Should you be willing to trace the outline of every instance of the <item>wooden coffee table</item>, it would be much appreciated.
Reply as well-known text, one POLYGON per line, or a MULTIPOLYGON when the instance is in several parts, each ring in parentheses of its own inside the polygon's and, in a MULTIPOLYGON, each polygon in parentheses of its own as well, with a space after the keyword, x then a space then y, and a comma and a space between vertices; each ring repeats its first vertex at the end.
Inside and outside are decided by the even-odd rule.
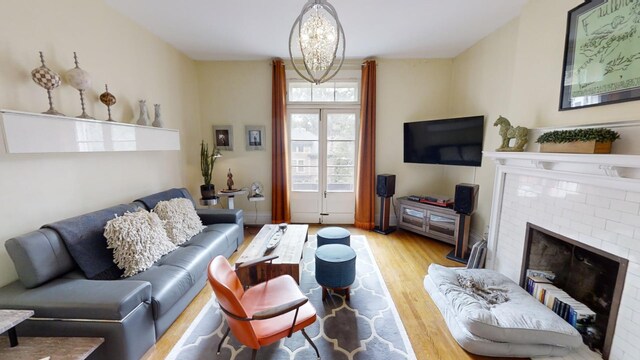
MULTIPOLYGON (((308 238, 308 225, 293 225, 289 224, 278 246, 266 255, 277 255, 279 256, 270 263, 264 263, 253 267, 238 269, 237 274, 241 282, 245 286, 250 286, 278 276, 287 274, 293 277, 297 283, 299 283, 300 273, 300 265, 302 258, 304 245, 308 238)), ((266 245, 272 234, 278 231, 278 224, 268 224, 263 226, 252 242, 241 255, 236 262, 236 267, 244 262, 256 259, 265 255, 266 245)))

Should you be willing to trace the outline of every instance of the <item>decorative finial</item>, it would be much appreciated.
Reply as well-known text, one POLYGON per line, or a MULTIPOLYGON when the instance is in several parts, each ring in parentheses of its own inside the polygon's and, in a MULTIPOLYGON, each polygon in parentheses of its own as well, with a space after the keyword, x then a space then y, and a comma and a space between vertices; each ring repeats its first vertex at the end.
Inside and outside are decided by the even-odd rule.
POLYGON ((44 59, 43 52, 39 51, 40 60, 42 65, 37 68, 32 70, 31 75, 34 82, 46 90, 49 102, 49 109, 43 114, 58 115, 65 115, 57 111, 56 111, 53 105, 52 96, 51 91, 61 85, 61 79, 59 75, 53 71, 46 67, 44 59))
POLYGON ((74 52, 74 59, 75 67, 78 68, 79 68, 79 64, 76 52, 74 52))
POLYGON ((108 86, 105 82, 105 92, 100 95, 99 98, 102 103, 107 106, 108 112, 108 117, 107 121, 114 121, 111 116, 111 114, 110 107, 116 104, 116 97, 108 91, 108 86))

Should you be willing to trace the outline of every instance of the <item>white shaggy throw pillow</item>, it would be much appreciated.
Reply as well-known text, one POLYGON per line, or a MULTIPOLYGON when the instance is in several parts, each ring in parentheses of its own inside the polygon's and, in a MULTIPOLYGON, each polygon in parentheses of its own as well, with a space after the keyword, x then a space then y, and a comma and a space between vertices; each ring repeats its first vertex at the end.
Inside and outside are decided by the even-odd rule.
POLYGON ((124 270, 123 277, 129 277, 149 268, 164 255, 177 248, 169 239, 164 228, 164 222, 155 214, 142 209, 136 212, 128 212, 107 222, 104 232, 108 244, 107 248, 114 249, 114 262, 119 268, 124 270))
POLYGON ((175 245, 179 245, 189 240, 193 236, 199 233, 205 228, 196 212, 193 204, 189 199, 183 198, 175 198, 168 201, 159 201, 153 210, 161 219, 165 221, 165 227, 168 237, 175 245))

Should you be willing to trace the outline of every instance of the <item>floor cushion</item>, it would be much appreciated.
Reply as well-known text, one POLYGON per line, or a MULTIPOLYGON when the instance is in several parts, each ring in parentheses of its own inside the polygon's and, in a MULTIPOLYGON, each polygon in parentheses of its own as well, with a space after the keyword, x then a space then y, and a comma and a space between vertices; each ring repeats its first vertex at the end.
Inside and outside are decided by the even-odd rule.
POLYGON ((457 315, 453 308, 449 305, 448 301, 431 279, 429 275, 424 278, 424 286, 443 316, 451 334, 459 345, 467 351, 474 354, 486 356, 507 357, 521 357, 525 358, 543 356, 563 356, 568 354, 571 350, 570 348, 543 344, 522 344, 498 342, 489 340, 472 334, 458 319, 457 315))
POLYGON ((582 338, 577 330, 541 303, 531 296, 514 282, 505 276, 495 271, 483 269, 453 269, 433 264, 429 268, 429 274, 432 280, 447 300, 449 305, 456 311, 456 316, 462 325, 475 335, 493 341, 524 344, 544 344, 576 348, 582 344, 582 338), (459 282, 460 276, 474 279, 490 288, 500 289, 506 292, 508 301, 493 305, 489 305, 481 299, 473 296, 461 286, 459 282))

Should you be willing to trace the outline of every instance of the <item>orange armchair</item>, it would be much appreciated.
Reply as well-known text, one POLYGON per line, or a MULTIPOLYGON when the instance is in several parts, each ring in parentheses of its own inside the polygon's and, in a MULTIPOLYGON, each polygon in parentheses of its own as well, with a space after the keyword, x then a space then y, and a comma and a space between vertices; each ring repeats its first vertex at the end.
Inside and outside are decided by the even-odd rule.
MULTIPOLYGON (((255 360, 259 347, 268 345, 285 337, 289 337, 295 332, 300 330, 306 339, 314 349, 319 360, 320 356, 317 347, 303 329, 316 321, 316 311, 312 304, 308 302, 308 298, 302 293, 294 279, 288 275, 280 276, 254 286, 245 290, 226 258, 222 256, 218 256, 210 262, 208 269, 208 279, 227 321, 228 327, 218 346, 218 354, 230 330, 239 342, 253 349, 251 358, 255 360)), ((244 263, 239 267, 250 267, 262 262, 273 260, 276 256, 268 256, 249 262, 244 263)))

